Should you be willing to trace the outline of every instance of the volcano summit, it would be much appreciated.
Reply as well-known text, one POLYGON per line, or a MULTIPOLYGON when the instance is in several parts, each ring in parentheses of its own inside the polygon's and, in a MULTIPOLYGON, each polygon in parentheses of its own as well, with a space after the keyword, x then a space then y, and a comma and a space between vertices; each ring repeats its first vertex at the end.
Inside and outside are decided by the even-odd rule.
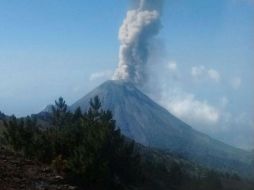
POLYGON ((103 109, 108 109, 112 112, 117 125, 121 130, 123 134, 139 143, 149 147, 161 149, 163 150, 177 153, 191 160, 213 168, 236 171, 242 173, 247 173, 251 160, 251 156, 249 152, 239 149, 233 147, 223 143, 195 130, 184 122, 174 116, 165 109, 156 103, 138 89, 131 83, 119 80, 107 81, 70 106, 70 110, 73 111, 79 107, 85 112, 89 107, 89 100, 97 95, 101 99, 103 109))

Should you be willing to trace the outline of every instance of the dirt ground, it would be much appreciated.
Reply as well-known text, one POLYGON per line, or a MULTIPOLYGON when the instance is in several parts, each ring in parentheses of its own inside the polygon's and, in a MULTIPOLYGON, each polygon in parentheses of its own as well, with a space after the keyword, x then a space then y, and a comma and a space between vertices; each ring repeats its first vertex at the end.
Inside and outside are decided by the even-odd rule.
POLYGON ((58 175, 49 168, 49 167, 37 162, 25 159, 20 155, 13 153, 12 152, 0 147, 0 189, 3 190, 76 190, 77 188, 73 186, 66 184, 64 178, 58 175))

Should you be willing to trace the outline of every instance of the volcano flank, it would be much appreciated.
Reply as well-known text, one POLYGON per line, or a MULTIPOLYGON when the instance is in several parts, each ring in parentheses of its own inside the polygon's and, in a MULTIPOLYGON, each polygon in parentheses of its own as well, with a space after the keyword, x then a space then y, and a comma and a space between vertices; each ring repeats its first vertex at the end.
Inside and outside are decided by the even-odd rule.
POLYGON ((98 95, 102 104, 102 108, 112 111, 115 120, 117 125, 121 130, 124 135, 147 147, 156 148, 163 150, 177 153, 191 160, 212 168, 215 168, 228 171, 235 171, 239 173, 248 173, 251 160, 251 155, 249 152, 236 148, 214 139, 202 133, 197 131, 190 126, 174 116, 165 109, 156 103, 143 93, 131 83, 119 80, 111 80, 105 82, 69 107, 72 112, 79 107, 80 107, 83 112, 89 108, 89 100, 98 95))

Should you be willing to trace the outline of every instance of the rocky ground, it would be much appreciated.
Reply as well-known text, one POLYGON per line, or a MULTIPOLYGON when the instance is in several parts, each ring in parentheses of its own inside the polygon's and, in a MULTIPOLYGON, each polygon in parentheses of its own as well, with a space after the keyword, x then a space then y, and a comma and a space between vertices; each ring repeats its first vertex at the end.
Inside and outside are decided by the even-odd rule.
POLYGON ((0 147, 0 189, 3 190, 76 190, 77 188, 66 183, 65 182, 64 178, 58 175, 48 167, 38 162, 33 161, 25 159, 20 155, 13 153, 12 152, 0 147))

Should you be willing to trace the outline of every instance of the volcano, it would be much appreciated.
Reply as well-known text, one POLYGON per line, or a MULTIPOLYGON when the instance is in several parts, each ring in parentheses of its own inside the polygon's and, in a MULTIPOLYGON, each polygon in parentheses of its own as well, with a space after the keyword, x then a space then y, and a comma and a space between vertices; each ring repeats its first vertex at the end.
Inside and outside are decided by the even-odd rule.
POLYGON ((119 80, 107 81, 70 106, 70 110, 75 111, 79 106, 83 112, 88 110, 90 100, 96 96, 100 98, 102 104, 102 108, 109 110, 112 112, 117 125, 123 134, 139 143, 148 147, 154 148, 177 153, 191 160, 207 166, 209 167, 230 170, 235 170, 239 172, 248 170, 249 165, 251 161, 251 156, 249 152, 239 149, 223 143, 195 130, 190 126, 174 116, 165 109, 156 103, 143 93, 131 83, 119 80))

